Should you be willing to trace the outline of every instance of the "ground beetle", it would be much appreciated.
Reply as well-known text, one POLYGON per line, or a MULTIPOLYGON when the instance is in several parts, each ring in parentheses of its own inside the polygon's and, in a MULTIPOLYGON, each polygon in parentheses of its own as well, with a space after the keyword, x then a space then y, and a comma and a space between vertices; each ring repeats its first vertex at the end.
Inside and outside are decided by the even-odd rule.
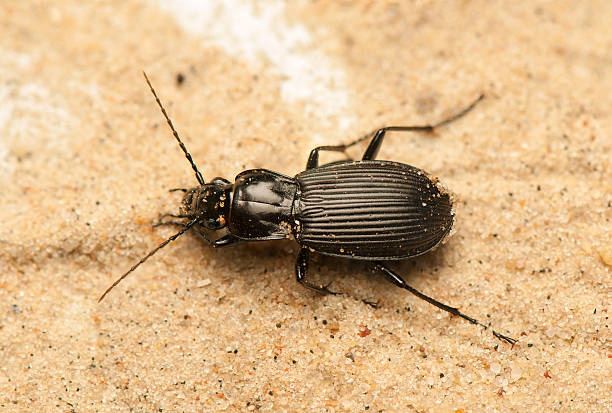
MULTIPOLYGON (((237 176, 234 183, 218 176, 207 184, 180 138, 147 76, 142 73, 173 134, 195 173, 199 186, 191 189, 176 189, 185 192, 179 214, 165 214, 156 225, 177 225, 182 229, 154 249, 133 266, 106 290, 99 301, 124 278, 159 250, 192 228, 213 247, 221 247, 243 242, 282 239, 293 236, 300 247, 296 264, 296 279, 304 286, 321 293, 337 294, 326 287, 315 285, 306 280, 310 252, 372 262, 374 269, 383 273, 389 281, 439 308, 488 329, 487 326, 451 307, 423 294, 407 284, 402 277, 388 267, 385 262, 412 258, 430 251, 442 243, 451 231, 454 217, 452 196, 434 178, 419 168, 396 162, 375 160, 386 133, 390 131, 413 131, 430 132, 463 116, 483 99, 483 95, 462 111, 434 125, 410 126, 391 126, 378 129, 348 144, 332 146, 321 146, 311 150, 305 170, 293 178, 265 169, 246 170, 237 176), (319 165, 319 152, 324 151, 345 152, 347 148, 371 138, 361 161, 340 161, 319 165), (166 217, 179 218, 185 221, 162 221, 166 217)), ((493 331, 494 336, 513 344, 517 341, 493 331)))

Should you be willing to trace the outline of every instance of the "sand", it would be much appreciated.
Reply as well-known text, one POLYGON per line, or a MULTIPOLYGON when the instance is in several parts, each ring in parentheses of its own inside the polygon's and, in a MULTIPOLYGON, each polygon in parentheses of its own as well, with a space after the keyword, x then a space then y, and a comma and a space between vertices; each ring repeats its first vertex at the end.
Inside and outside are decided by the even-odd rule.
MULTIPOLYGON (((612 411, 612 338, 609 326, 612 260, 612 25, 612 2, 502 2, 259 2, 241 1, 199 3, 185 0, 161 7, 156 1, 11 1, 0 8, 0 405, 4 411, 324 411, 328 412, 483 411, 612 411), (519 340, 515 347, 394 287, 363 263, 315 255, 310 267, 313 282, 328 283, 343 296, 321 296, 296 284, 294 272, 297 244, 290 240, 212 249, 194 234, 185 235, 150 259, 98 305, 97 298, 112 281, 176 229, 151 227, 161 213, 177 212, 181 195, 168 189, 195 186, 194 174, 172 137, 141 75, 146 70, 205 178, 233 177, 244 169, 267 168, 292 176, 304 169, 308 153, 314 146, 346 142, 382 125, 434 123, 456 112, 484 92, 486 98, 467 116, 428 135, 390 133, 378 157, 419 166, 437 177, 457 195, 456 233, 445 245, 426 256, 392 265, 411 285, 519 340), (378 301, 378 309, 364 304, 362 300, 378 301)), ((348 151, 356 159, 366 149, 363 144, 348 151)))

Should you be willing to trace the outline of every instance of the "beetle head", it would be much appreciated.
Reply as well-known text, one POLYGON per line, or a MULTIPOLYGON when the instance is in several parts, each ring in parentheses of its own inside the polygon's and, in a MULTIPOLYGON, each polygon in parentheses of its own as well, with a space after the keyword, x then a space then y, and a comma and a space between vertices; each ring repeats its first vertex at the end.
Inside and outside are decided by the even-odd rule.
POLYGON ((197 224, 211 230, 217 230, 221 229, 227 225, 227 218, 229 214, 229 209, 231 201, 231 196, 232 184, 224 178, 215 178, 212 182, 189 190, 185 194, 183 198, 181 212, 183 215, 187 216, 189 220, 197 219, 197 224))

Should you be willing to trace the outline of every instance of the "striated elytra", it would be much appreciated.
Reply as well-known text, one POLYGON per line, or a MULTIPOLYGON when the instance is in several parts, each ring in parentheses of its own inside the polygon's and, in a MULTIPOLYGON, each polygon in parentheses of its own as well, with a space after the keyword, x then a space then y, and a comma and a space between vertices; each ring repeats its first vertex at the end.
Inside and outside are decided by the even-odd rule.
MULTIPOLYGON (((384 274, 389 281, 439 308, 488 329, 487 326, 451 307, 423 294, 407 284, 402 277, 387 266, 387 262, 408 259, 428 252, 440 245, 449 235, 454 221, 452 197, 435 178, 418 168, 397 162, 375 160, 387 131, 402 131, 430 132, 463 116, 483 99, 482 95, 466 108, 453 116, 433 125, 411 126, 391 126, 378 129, 347 144, 317 147, 311 151, 304 171, 292 178, 266 169, 247 170, 239 174, 233 182, 218 177, 207 183, 181 140, 145 73, 145 79, 173 134, 195 173, 199 186, 189 189, 175 189, 185 193, 179 214, 167 214, 154 226, 171 225, 181 227, 179 231, 150 252, 126 272, 105 291, 99 302, 122 280, 155 253, 190 229, 194 230, 208 243, 214 247, 222 247, 244 242, 281 239, 293 237, 300 247, 295 268, 297 282, 320 293, 337 294, 326 287, 310 283, 306 277, 311 252, 372 262, 372 268, 384 274), (323 151, 345 152, 347 148, 367 140, 369 144, 361 160, 335 162, 319 165, 319 153, 323 151), (169 217, 175 220, 163 220, 169 217)), ((516 340, 493 331, 494 336, 514 345, 516 340)))
POLYGON ((294 216, 301 224, 295 235, 300 244, 319 253, 364 260, 400 260, 414 257, 430 251, 442 242, 450 232, 453 223, 452 198, 447 192, 422 170, 401 163, 373 160, 365 160, 339 163, 307 170, 295 176, 301 196, 294 201, 294 216))

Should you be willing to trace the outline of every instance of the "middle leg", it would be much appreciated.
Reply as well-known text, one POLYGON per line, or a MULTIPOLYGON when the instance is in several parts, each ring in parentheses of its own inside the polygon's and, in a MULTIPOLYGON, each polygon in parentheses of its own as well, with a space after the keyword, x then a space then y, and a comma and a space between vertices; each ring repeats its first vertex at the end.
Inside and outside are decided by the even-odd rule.
POLYGON ((317 292, 325 294, 337 295, 341 293, 334 292, 328 289, 328 287, 331 283, 325 286, 318 286, 313 284, 306 280, 306 275, 308 267, 309 261, 309 251, 307 247, 302 247, 299 252, 296 263, 296 280, 305 287, 317 292))

